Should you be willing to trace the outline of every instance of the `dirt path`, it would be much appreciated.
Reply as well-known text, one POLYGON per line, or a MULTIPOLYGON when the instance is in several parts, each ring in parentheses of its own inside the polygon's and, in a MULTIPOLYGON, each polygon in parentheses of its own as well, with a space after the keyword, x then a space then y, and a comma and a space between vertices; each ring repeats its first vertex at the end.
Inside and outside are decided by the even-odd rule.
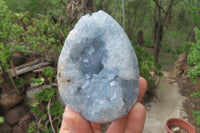
POLYGON ((144 131, 144 133, 166 133, 165 127, 165 123, 167 119, 175 117, 178 118, 182 118, 186 115, 184 111, 182 106, 184 101, 186 100, 186 97, 182 96, 179 91, 178 85, 176 82, 172 82, 172 79, 169 78, 169 72, 162 72, 164 73, 164 77, 162 77, 160 82, 156 91, 156 97, 152 101, 152 102, 146 105, 147 113, 144 131))

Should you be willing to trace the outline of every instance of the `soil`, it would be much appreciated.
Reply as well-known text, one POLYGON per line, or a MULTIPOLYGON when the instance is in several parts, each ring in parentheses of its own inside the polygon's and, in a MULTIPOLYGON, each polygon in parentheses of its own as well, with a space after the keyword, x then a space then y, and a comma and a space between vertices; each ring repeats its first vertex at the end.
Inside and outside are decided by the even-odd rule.
POLYGON ((183 77, 185 76, 181 77, 177 81, 179 85, 179 86, 181 89, 180 91, 183 96, 187 97, 187 98, 183 104, 183 107, 187 115, 187 118, 190 123, 195 127, 196 133, 200 133, 200 126, 197 125, 196 122, 195 118, 192 115, 192 111, 199 111, 200 109, 200 97, 194 98, 191 97, 190 94, 197 91, 198 90, 200 90, 200 83, 199 83, 195 85, 187 76, 183 77))
MULTIPOLYGON (((186 98, 183 100, 182 101, 181 107, 179 110, 184 113, 182 117, 184 119, 191 123, 195 128, 196 132, 196 133, 200 133, 200 126, 197 125, 196 120, 192 115, 192 111, 199 111, 200 109, 200 97, 194 98, 193 98, 189 95, 196 91, 200 91, 200 82, 196 85, 191 81, 187 75, 187 70, 183 73, 177 77, 175 81, 167 83, 166 78, 164 80, 163 84, 167 84, 163 86, 173 87, 169 85, 175 83, 177 84, 178 92, 177 94, 179 94, 186 98)), ((163 114, 163 112, 159 110, 164 110, 161 108, 157 111, 159 112, 151 111, 154 105, 157 105, 154 101, 158 102, 156 103, 163 102, 159 100, 160 94, 157 94, 160 87, 158 85, 158 88, 153 90, 150 95, 148 94, 144 97, 143 102, 143 103, 147 109, 147 116, 155 114, 153 117, 159 116, 157 115, 162 114, 163 114), (150 112, 150 111, 154 114, 149 114, 150 112)), ((163 52, 161 51, 159 58, 159 61, 162 65, 163 66, 162 71, 164 71, 171 72, 175 62, 177 60, 177 56, 172 54, 163 52)), ((149 130, 152 130, 152 126, 161 122, 160 120, 158 123, 155 117, 155 121, 151 121, 149 125, 149 130)), ((145 49, 149 54, 153 55, 153 49, 149 48, 145 48, 145 49)), ((155 126, 155 133, 157 132, 161 125, 159 126, 155 126)), ((182 100, 175 96, 177 102, 182 100)), ((144 129, 144 133, 148 133, 149 132, 151 133, 151 131, 145 130, 144 129)), ((163 132, 167 132, 165 131, 164 130, 164 121, 162 127, 163 132)), ((172 80, 171 76, 167 79, 172 80)), ((145 125, 146 126, 148 126, 147 121, 145 125)), ((159 121, 159 119, 161 118, 157 117, 159 121)), ((168 99, 170 99, 169 96, 168 99)), ((177 105, 173 106, 176 107, 176 106, 177 105)), ((149 118, 152 119, 154 118, 149 118)), ((162 119, 162 115, 161 116, 162 119)))
POLYGON ((177 127, 170 127, 170 130, 174 132, 172 133, 190 133, 188 131, 183 128, 177 127))

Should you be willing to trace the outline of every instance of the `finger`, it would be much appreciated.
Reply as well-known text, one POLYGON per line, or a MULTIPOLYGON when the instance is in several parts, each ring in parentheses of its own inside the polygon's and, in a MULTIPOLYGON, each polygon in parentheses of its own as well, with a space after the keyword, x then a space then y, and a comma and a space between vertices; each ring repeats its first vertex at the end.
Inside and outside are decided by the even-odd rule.
POLYGON ((144 126, 145 122, 146 112, 144 106, 140 103, 136 103, 135 105, 129 113, 128 116, 128 118, 126 126, 125 131, 124 133, 142 133, 143 131, 144 126))
POLYGON ((146 80, 142 77, 140 77, 139 80, 139 84, 140 92, 139 93, 137 102, 140 102, 142 99, 144 95, 147 88, 147 84, 146 80))
POLYGON ((95 133, 100 133, 101 131, 100 127, 100 123, 97 123, 91 122, 91 124, 95 133))
POLYGON ((112 122, 112 124, 111 124, 106 132, 107 133, 123 133, 124 132, 127 120, 127 116, 125 117, 124 117, 116 121, 112 122))
MULTIPOLYGON (((106 133, 123 133, 125 129, 125 126, 127 121, 127 117, 125 117, 112 123, 108 129, 106 133)), ((140 90, 138 98, 137 102, 138 100, 138 102, 141 101, 147 88, 147 84, 146 80, 142 77, 140 77, 139 80, 139 86, 140 90)))
POLYGON ((89 122, 82 117, 82 116, 66 107, 65 111, 63 115, 63 118, 61 126, 60 133, 68 133, 75 132, 79 133, 83 132, 84 133, 93 133, 93 129, 89 122))

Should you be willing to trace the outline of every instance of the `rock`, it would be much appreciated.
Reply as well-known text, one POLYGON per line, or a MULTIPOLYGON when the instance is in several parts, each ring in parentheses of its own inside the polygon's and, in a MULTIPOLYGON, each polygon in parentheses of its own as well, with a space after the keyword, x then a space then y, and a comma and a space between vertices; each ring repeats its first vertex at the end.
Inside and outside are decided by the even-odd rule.
POLYGON ((13 125, 19 122, 22 117, 26 114, 26 111, 24 106, 19 106, 17 107, 16 107, 8 111, 5 115, 5 120, 9 123, 7 124, 13 125))
POLYGON ((23 97, 18 95, 19 94, 13 93, 11 94, 3 93, 1 95, 0 101, 0 105, 1 105, 3 109, 7 110, 13 107, 17 104, 21 102, 23 99, 23 97))
POLYGON ((11 133, 12 131, 12 129, 10 125, 6 123, 5 123, 1 125, 0 126, 0 132, 3 133, 11 133))
POLYGON ((79 113, 89 121, 101 123, 110 122, 125 116, 131 109, 137 99, 139 91, 138 81, 139 77, 138 64, 134 50, 127 36, 124 31, 120 26, 113 18, 103 11, 98 11, 90 16, 89 14, 82 17, 78 22, 73 30, 69 33, 59 58, 58 67, 58 85, 61 96, 68 107, 78 113, 79 113))
POLYGON ((16 125, 13 127, 12 133, 24 133, 27 132, 20 127, 21 126, 16 125))
POLYGON ((31 119, 31 114, 27 114, 25 115, 19 120, 18 125, 22 128, 27 128, 29 123, 30 123, 31 119))
POLYGON ((49 85, 42 85, 44 86, 36 87, 29 87, 26 92, 26 98, 31 99, 35 98, 34 97, 34 94, 37 93, 39 93, 46 88, 49 88, 51 86, 49 85))

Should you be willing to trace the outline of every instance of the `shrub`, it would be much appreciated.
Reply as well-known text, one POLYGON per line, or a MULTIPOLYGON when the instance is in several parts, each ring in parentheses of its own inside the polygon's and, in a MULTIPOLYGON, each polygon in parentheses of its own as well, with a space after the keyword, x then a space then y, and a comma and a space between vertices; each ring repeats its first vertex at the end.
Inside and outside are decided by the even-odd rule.
POLYGON ((160 64, 156 64, 155 65, 153 56, 150 56, 146 51, 145 52, 143 48, 138 45, 137 45, 133 48, 135 48, 136 56, 137 54, 138 63, 139 67, 140 75, 146 79, 148 83, 149 88, 154 88, 156 86, 155 81, 157 77, 161 77, 162 75, 161 71, 160 73, 161 67, 161 65, 160 64), (151 71, 153 71, 153 74, 150 74, 151 71))
POLYGON ((30 17, 29 12, 19 13, 14 13, 8 9, 5 3, 1 3, 0 6, 0 30, 1 28, 0 35, 1 45, 2 45, 12 51, 16 50, 24 53, 28 53, 32 52, 32 53, 41 57, 43 58, 41 59, 47 60, 50 62, 55 61, 55 64, 56 63, 58 56, 61 50, 64 43, 65 38, 69 32, 67 28, 59 24, 55 24, 55 22, 53 21, 51 16, 38 14, 36 17, 30 17))
POLYGON ((58 133, 61 123, 62 119, 62 115, 64 111, 60 102, 56 101, 56 96, 57 89, 55 88, 47 88, 42 91, 42 92, 34 94, 34 100, 29 104, 31 107, 31 111, 34 115, 36 119, 35 121, 30 124, 28 129, 28 133, 39 132, 45 132, 49 133, 52 132, 52 128, 54 128, 58 133), (49 128, 51 123, 52 121, 52 125, 51 128, 49 128), (36 128, 36 125, 38 125, 40 126, 36 128))
POLYGON ((193 116, 196 120, 197 125, 200 126, 200 111, 192 111, 192 114, 193 116))
POLYGON ((188 74, 192 79, 192 81, 196 83, 197 82, 196 79, 200 77, 200 32, 198 28, 197 27, 194 29, 195 33, 195 42, 188 42, 189 47, 188 58, 187 56, 188 62, 188 64, 191 66, 189 70, 188 74))
MULTIPOLYGON (((187 60, 188 58, 188 63, 191 67, 189 68, 188 75, 193 79, 191 80, 195 83, 197 83, 197 78, 200 78, 200 30, 196 27, 194 28, 195 34, 195 42, 188 42, 189 48, 188 56, 187 60)), ((200 127, 200 111, 194 111, 192 112, 193 116, 196 120, 197 125, 199 125, 200 127)), ((193 92, 190 96, 194 98, 199 98, 200 94, 200 91, 195 91, 197 92, 193 92)))

